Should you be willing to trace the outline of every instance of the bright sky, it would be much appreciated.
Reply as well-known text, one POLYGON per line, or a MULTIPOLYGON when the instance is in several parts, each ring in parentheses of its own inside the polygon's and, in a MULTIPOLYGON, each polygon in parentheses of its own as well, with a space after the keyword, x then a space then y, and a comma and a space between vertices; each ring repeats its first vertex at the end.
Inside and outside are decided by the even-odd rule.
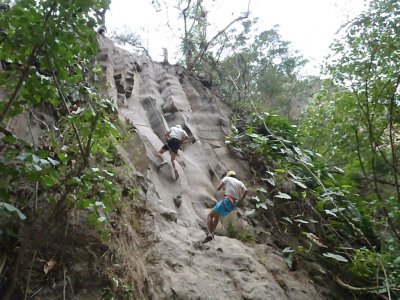
MULTIPOLYGON (((365 0, 250 0, 250 17, 256 17, 260 18, 258 26, 261 31, 271 29, 273 25, 280 24, 281 39, 292 42, 292 48, 300 51, 305 58, 309 59, 308 73, 316 74, 319 66, 323 61, 329 50, 329 46, 333 40, 335 33, 345 21, 358 15, 365 7, 365 0)), ((177 0, 160 0, 159 2, 168 3, 168 9, 163 5, 161 11, 157 13, 151 4, 151 0, 137 0, 133 1, 119 0, 112 0, 110 11, 106 14, 107 29, 109 33, 114 29, 126 27, 140 35, 144 46, 148 48, 153 60, 162 61, 162 47, 167 47, 169 54, 169 61, 173 63, 178 59, 177 48, 183 22, 178 19, 178 11, 173 7, 177 0), (169 20, 170 27, 166 26, 169 20)), ((213 29, 218 30, 223 28, 242 12, 247 10, 248 0, 204 0, 209 10, 209 22, 216 24, 213 29)))

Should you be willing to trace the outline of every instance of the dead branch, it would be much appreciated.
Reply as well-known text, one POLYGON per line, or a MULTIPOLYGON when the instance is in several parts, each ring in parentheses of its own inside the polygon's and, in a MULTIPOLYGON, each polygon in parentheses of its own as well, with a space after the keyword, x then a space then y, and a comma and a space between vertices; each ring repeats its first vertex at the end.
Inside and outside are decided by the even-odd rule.
POLYGON ((370 292, 379 289, 379 287, 378 286, 372 287, 355 287, 348 284, 344 282, 338 277, 336 277, 338 276, 334 277, 335 282, 336 282, 341 286, 345 288, 353 291, 364 292, 370 292))

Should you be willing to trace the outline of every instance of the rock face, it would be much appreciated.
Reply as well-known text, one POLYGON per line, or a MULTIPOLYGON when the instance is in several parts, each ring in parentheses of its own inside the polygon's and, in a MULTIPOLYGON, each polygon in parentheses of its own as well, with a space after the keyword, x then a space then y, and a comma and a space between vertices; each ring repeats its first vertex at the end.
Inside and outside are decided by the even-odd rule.
MULTIPOLYGON (((115 47, 107 38, 99 37, 101 49, 98 57, 105 70, 109 96, 113 98, 118 109, 120 118, 130 123, 136 130, 131 145, 121 150, 142 179, 147 209, 153 213, 143 225, 146 243, 142 245, 143 258, 151 280, 148 290, 152 299, 325 299, 318 289, 301 270, 290 272, 280 252, 266 245, 247 245, 237 240, 224 236, 227 227, 232 226, 239 231, 248 224, 242 219, 243 212, 234 212, 219 225, 216 239, 206 245, 198 242, 206 237, 204 232, 206 215, 222 193, 216 193, 216 187, 223 173, 229 169, 235 170, 251 191, 252 187, 248 168, 225 147, 224 136, 229 133, 231 112, 219 99, 181 67, 155 63, 144 57, 137 57, 124 50, 115 47), (184 144, 177 159, 177 167, 180 177, 175 181, 171 162, 158 170, 159 159, 156 154, 163 144, 165 130, 179 123, 196 142, 184 144)), ((169 153, 164 153, 165 159, 169 160, 169 153)))

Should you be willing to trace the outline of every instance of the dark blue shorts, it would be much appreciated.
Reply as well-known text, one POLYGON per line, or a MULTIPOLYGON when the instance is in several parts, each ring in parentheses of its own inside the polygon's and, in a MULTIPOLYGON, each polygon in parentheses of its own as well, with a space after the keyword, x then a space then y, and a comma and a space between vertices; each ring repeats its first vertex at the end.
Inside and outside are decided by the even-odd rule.
POLYGON ((177 154, 182 142, 179 139, 175 138, 169 138, 167 142, 162 148, 164 150, 168 150, 174 152, 176 154, 177 154))
POLYGON ((234 206, 231 201, 226 197, 224 199, 219 201, 214 207, 213 210, 218 213, 218 215, 222 216, 223 217, 227 216, 229 213, 235 209, 238 203, 236 200, 234 206))

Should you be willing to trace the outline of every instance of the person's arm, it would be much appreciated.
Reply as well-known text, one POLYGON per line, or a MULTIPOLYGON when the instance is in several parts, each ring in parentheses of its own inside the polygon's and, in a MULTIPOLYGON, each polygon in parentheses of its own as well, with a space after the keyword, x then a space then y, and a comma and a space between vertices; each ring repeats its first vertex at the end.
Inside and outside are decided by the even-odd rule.
POLYGON ((182 143, 189 138, 186 132, 187 131, 183 131, 184 135, 181 141, 182 143))
POLYGON ((244 185, 241 189, 241 195, 238 205, 239 207, 243 207, 244 206, 245 198, 248 192, 245 186, 244 185))
POLYGON ((171 130, 170 128, 169 130, 165 132, 164 136, 167 137, 169 137, 171 130))

